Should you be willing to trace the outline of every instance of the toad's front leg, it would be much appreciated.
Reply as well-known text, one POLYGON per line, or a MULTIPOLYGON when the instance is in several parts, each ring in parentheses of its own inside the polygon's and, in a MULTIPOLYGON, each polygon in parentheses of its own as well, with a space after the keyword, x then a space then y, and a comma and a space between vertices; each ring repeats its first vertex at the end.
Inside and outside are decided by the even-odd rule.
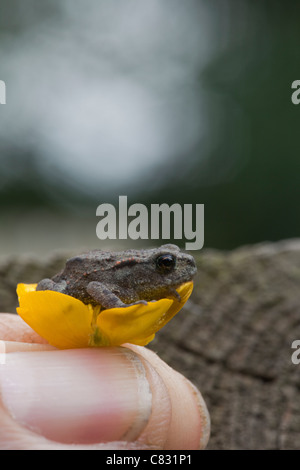
POLYGON ((124 303, 121 299, 107 288, 103 283, 95 281, 91 281, 88 285, 86 289, 89 295, 99 304, 105 309, 116 308, 124 308, 132 305, 141 304, 147 305, 146 301, 142 300, 129 304, 124 303))

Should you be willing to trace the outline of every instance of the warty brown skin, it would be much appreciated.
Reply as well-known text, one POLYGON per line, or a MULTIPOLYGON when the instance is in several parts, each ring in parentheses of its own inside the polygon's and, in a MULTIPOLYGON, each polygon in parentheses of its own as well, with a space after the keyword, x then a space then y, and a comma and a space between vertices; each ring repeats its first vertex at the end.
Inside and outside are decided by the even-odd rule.
POLYGON ((129 250, 118 252, 113 252, 97 250, 87 252, 67 260, 65 268, 51 279, 44 279, 38 283, 37 290, 54 290, 72 296, 87 304, 100 305, 105 309, 116 307, 126 307, 130 305, 159 299, 168 297, 180 299, 179 295, 175 290, 183 283, 191 281, 197 270, 194 258, 190 255, 181 251, 176 245, 169 244, 153 249, 129 250))

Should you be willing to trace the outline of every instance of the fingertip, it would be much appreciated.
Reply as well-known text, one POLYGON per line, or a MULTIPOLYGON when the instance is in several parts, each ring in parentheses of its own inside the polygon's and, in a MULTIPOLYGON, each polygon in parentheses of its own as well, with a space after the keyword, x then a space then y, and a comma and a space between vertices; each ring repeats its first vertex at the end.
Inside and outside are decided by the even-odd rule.
POLYGON ((0 386, 2 403, 16 422, 28 430, 32 430, 48 439, 65 444, 91 444, 121 440, 131 442, 137 439, 147 423, 151 412, 152 397, 142 364, 136 354, 124 348, 91 348, 72 350, 16 351, 7 354, 5 367, 0 368, 0 386))
POLYGON ((15 341, 31 343, 48 344, 46 340, 39 335, 16 314, 6 313, 0 313, 0 336, 2 340, 11 341, 15 341))
MULTIPOLYGON (((144 363, 145 367, 148 371, 152 369, 152 376, 147 376, 152 390, 157 388, 158 378, 154 383, 155 373, 163 385, 160 385, 161 399, 158 393, 155 401, 153 398, 152 409, 152 414, 151 418, 153 427, 160 430, 161 436, 165 439, 160 448, 166 450, 196 450, 206 448, 210 433, 210 417, 204 400, 198 389, 188 380, 184 376, 173 369, 164 362, 152 351, 143 347, 131 345, 125 345, 140 355, 144 363)), ((142 437, 148 437, 147 433, 149 429, 146 428, 142 437)), ((148 438, 148 444, 151 445, 151 443, 148 438)))
POLYGON ((198 449, 201 450, 205 449, 208 443, 210 435, 211 425, 210 417, 207 406, 201 393, 193 383, 187 379, 185 379, 188 387, 190 387, 191 392, 194 397, 199 414, 200 415, 201 429, 198 449))

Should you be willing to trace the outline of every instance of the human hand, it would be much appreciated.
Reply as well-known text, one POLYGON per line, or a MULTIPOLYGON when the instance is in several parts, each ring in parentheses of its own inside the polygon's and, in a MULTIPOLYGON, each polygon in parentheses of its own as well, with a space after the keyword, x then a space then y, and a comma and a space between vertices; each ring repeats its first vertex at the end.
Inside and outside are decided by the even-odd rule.
POLYGON ((206 406, 198 390, 185 378, 166 364, 153 352, 143 347, 127 344, 121 347, 58 350, 49 345, 39 336, 17 315, 0 313, 0 391, 0 449, 59 450, 64 449, 134 450, 145 449, 174 450, 181 449, 188 450, 204 448, 208 440, 210 424, 206 406))

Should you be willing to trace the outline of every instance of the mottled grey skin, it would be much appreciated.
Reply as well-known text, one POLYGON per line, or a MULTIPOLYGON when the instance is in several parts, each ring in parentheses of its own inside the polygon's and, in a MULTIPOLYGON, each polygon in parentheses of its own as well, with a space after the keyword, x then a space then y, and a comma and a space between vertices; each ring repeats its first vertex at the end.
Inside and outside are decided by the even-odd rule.
POLYGON ((191 255, 181 252, 177 246, 169 244, 154 249, 140 250, 129 250, 121 252, 111 252, 96 250, 85 253, 67 260, 65 268, 51 279, 44 279, 38 283, 37 290, 48 290, 57 291, 77 298, 86 304, 99 305, 104 309, 126 306, 169 297, 180 300, 180 296, 176 291, 177 287, 186 282, 191 281, 197 270, 194 259, 191 255))

